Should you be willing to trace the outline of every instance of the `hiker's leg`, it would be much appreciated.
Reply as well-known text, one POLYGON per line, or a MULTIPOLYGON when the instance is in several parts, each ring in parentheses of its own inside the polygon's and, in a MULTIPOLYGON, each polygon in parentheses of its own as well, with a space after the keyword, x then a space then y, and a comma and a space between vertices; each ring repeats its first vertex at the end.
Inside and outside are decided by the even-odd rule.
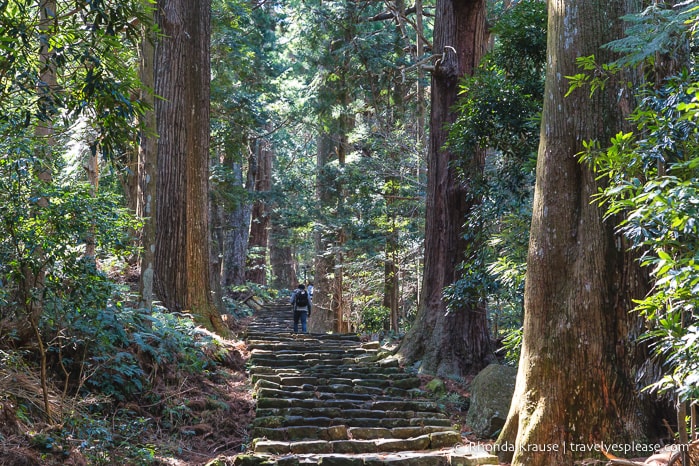
POLYGON ((302 333, 307 333, 307 313, 308 312, 304 311, 300 313, 301 315, 302 333))
POLYGON ((293 328, 294 333, 296 333, 298 332, 298 328, 299 320, 301 316, 301 312, 297 311, 294 311, 293 317, 294 321, 293 328))

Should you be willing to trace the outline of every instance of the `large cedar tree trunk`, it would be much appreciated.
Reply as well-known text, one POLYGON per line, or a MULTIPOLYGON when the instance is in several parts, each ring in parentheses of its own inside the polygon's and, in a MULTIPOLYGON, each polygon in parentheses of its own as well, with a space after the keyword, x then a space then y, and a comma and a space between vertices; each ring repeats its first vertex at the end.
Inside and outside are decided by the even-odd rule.
POLYGON ((296 284, 296 269, 293 254, 293 249, 290 242, 291 238, 291 231, 283 222, 282 216, 273 210, 271 214, 271 226, 269 246, 270 256, 270 263, 272 270, 272 288, 277 289, 293 289, 296 284))
POLYGON ((267 256, 270 221, 270 210, 266 199, 271 189, 272 164, 274 155, 269 140, 260 139, 256 141, 255 154, 256 159, 255 170, 254 192, 257 198, 253 204, 248 245, 248 262, 246 270, 246 280, 252 283, 267 285, 267 256))
MULTIPOLYGON (((443 148, 447 135, 446 125, 455 121, 456 115, 452 110, 458 94, 458 82, 461 77, 474 72, 483 53, 486 42, 485 2, 481 0, 438 0, 434 32, 434 53, 440 55, 432 75, 432 100, 430 122, 431 135, 428 156, 428 175, 423 293, 415 322, 400 348, 399 353, 407 362, 422 360, 421 370, 441 376, 459 376, 476 371, 483 367, 489 352, 489 338, 485 310, 482 303, 474 303, 447 314, 442 294, 444 288, 460 279, 458 265, 465 257, 469 245, 462 234, 462 226, 469 211, 473 206, 468 186, 461 181, 453 165, 456 155, 443 148)), ((473 154, 472 168, 476 173, 483 168, 483 154, 479 151, 473 154)))
POLYGON ((156 54, 155 91, 162 98, 156 99, 157 126, 158 130, 157 223, 155 262, 155 286, 160 299, 170 311, 191 311, 198 323, 222 333, 226 331, 219 312, 214 305, 210 291, 208 195, 209 149, 209 107, 210 71, 209 48, 210 26, 210 1, 160 0, 158 4, 157 19, 161 34, 156 54))
MULTIPOLYGON (((588 90, 578 90, 564 98, 569 86, 565 77, 579 72, 575 58, 594 54, 602 63, 612 58, 599 46, 622 35, 620 18, 625 12, 625 0, 549 0, 548 63, 525 291, 524 337, 514 400, 498 445, 515 445, 513 465, 539 466, 570 463, 591 453, 574 453, 569 444, 627 443, 644 438, 644 411, 634 386, 631 364, 635 351, 629 338, 638 330, 636 317, 628 312, 633 305, 630 299, 644 296, 645 282, 636 262, 625 252, 625 246, 614 234, 614 221, 603 221, 602 209, 591 198, 598 190, 598 181, 588 167, 580 163, 576 155, 583 150, 583 141, 596 140, 604 144, 622 127, 625 114, 629 107, 629 89, 622 90, 616 81, 610 79, 605 90, 596 92, 591 98, 588 90), (559 451, 535 452, 533 446, 555 446, 559 451)), ((501 454, 503 460, 512 454, 501 454)))
MULTIPOLYGON (((245 285, 245 272, 246 254, 250 229, 252 205, 245 198, 236 208, 222 214, 224 220, 222 228, 223 243, 222 247, 223 255, 222 286, 227 287, 245 285)), ((245 185, 243 181, 243 168, 240 163, 232 162, 226 158, 232 166, 235 182, 241 186, 247 186, 250 190, 253 183, 252 173, 249 169, 245 185)))
MULTIPOLYGON (((333 238, 325 232, 315 231, 315 237, 314 290, 312 318, 308 322, 309 331, 316 332, 326 332, 334 330, 334 310, 333 300, 334 296, 332 292, 333 286, 333 273, 335 269, 335 256, 330 253, 333 243, 333 238)), ((332 138, 327 134, 323 133, 318 137, 317 146, 317 158, 318 176, 316 190, 319 205, 323 211, 335 201, 331 181, 324 174, 324 167, 331 161, 333 150, 332 138)))

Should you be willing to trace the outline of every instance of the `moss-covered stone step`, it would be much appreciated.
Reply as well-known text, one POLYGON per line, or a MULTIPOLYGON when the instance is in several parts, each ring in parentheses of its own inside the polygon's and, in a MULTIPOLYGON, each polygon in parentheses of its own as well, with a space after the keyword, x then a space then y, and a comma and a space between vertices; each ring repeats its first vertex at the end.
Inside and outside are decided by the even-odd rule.
POLYGON ((451 421, 447 418, 409 418, 401 417, 367 418, 355 417, 351 418, 341 417, 332 417, 322 416, 316 417, 310 416, 289 415, 285 416, 263 416, 257 417, 252 424, 255 427, 282 428, 281 427, 310 425, 320 427, 327 427, 339 425, 343 425, 355 427, 380 427, 392 429, 406 427, 423 427, 428 426, 437 427, 445 430, 453 427, 451 421))
POLYGON ((393 368, 379 368, 364 364, 354 364, 332 365, 326 364, 310 367, 278 367, 259 365, 253 360, 249 366, 250 373, 262 373, 277 374, 283 376, 297 376, 301 375, 329 379, 327 378, 350 380, 359 378, 396 380, 399 379, 411 379, 420 382, 419 378, 415 376, 393 368))
MULTIPOLYGON (((408 390, 400 389, 394 389, 390 387, 386 389, 356 385, 337 384, 333 385, 313 385, 312 382, 301 385, 285 385, 286 381, 282 378, 279 383, 259 378, 255 384, 255 389, 258 393, 262 389, 276 390, 278 394, 272 394, 267 396, 274 397, 297 397, 306 398, 311 397, 314 393, 316 398, 327 399, 335 398, 340 399, 344 398, 385 400, 403 400, 416 398, 421 399, 425 392, 417 389, 408 390)), ((303 381, 309 382, 307 378, 303 381)))
POLYGON ((258 407, 256 413, 257 417, 276 416, 297 416, 320 417, 341 418, 350 419, 354 417, 361 418, 372 418, 376 419, 393 418, 403 418, 417 421, 429 419, 434 423, 434 420, 447 419, 443 413, 412 411, 387 411, 356 408, 348 408, 340 406, 332 408, 326 406, 307 408, 309 407, 301 407, 292 404, 287 407, 270 407, 266 408, 258 407))
POLYGON ((416 426, 388 428, 384 427, 348 427, 344 424, 335 426, 323 427, 308 425, 270 428, 266 427, 256 427, 252 429, 252 438, 264 438, 277 441, 296 441, 310 439, 317 439, 329 441, 336 440, 354 440, 397 439, 407 439, 440 432, 457 431, 441 426, 416 426))
POLYGON ((461 441, 460 433, 452 431, 445 431, 432 433, 404 439, 390 438, 383 438, 364 440, 351 439, 347 440, 315 440, 286 442, 282 441, 256 439, 253 443, 253 452, 258 453, 264 453, 277 455, 294 454, 343 453, 357 454, 364 453, 396 452, 403 451, 437 449, 453 447, 461 441))
POLYGON ((281 376, 301 376, 326 378, 338 378, 341 376, 348 380, 359 378, 374 379, 387 379, 391 380, 404 379, 413 379, 419 382, 418 378, 399 369, 391 368, 378 368, 368 364, 363 364, 323 365, 311 367, 274 367, 257 364, 254 359, 250 361, 249 367, 250 373, 260 373, 277 374, 281 376))
MULTIPOLYGON (((293 398, 279 398, 262 396, 258 391, 258 408, 289 408, 291 407, 313 409, 322 408, 330 408, 351 409, 358 410, 390 412, 416 412, 437 413, 441 410, 436 403, 428 401, 410 400, 402 400, 398 401, 394 400, 350 399, 323 399, 312 396, 293 398)), ((262 389, 261 394, 268 393, 270 389, 262 389)))
POLYGON ((252 366, 260 366, 290 368, 303 368, 320 365, 329 367, 341 365, 356 364, 361 362, 372 361, 373 355, 364 355, 353 357, 342 354, 336 354, 330 353, 326 354, 308 353, 299 353, 297 354, 258 356, 250 358, 249 363, 252 366))
POLYGON ((310 377, 275 377, 277 382, 263 378, 257 378, 254 385, 258 391, 262 388, 266 388, 294 393, 297 392, 318 392, 327 396, 332 395, 336 398, 340 398, 345 394, 359 394, 376 398, 391 400, 396 399, 400 400, 405 399, 420 398, 425 396, 425 391, 418 389, 401 389, 393 387, 382 388, 348 384, 317 385, 318 379, 310 377))
POLYGON ((336 454, 302 455, 304 456, 291 455, 276 457, 269 455, 254 454, 238 455, 233 462, 233 466, 289 466, 312 465, 335 466, 380 466, 384 465, 397 466, 450 466, 448 456, 443 453, 410 453, 354 455, 336 454))
POLYGON ((497 465, 497 458, 492 455, 483 454, 461 455, 448 451, 438 451, 434 452, 404 452, 384 454, 362 454, 358 455, 338 454, 296 455, 277 456, 267 455, 241 455, 235 458, 233 466, 290 466, 311 465, 334 466, 462 466, 497 465))
POLYGON ((378 342, 368 343, 361 343, 357 341, 335 340, 325 340, 321 342, 320 340, 310 340, 306 341, 289 338, 277 341, 266 339, 256 340, 249 340, 248 345, 249 348, 256 351, 270 351, 274 352, 279 351, 291 352, 298 351, 306 351, 312 349, 327 351, 358 350, 366 352, 378 352, 379 347, 378 342))
MULTIPOLYGON (((331 378, 315 377, 315 386, 338 386, 353 387, 357 386, 370 387, 385 390, 392 387, 404 390, 419 389, 421 382, 417 377, 403 377, 397 374, 394 378, 372 379, 356 378, 352 379, 344 378, 331 378)), ((252 368, 250 369, 252 383, 254 384, 261 380, 266 380, 273 383, 281 384, 282 380, 287 377, 297 376, 301 376, 302 371, 292 374, 287 372, 279 375, 273 371, 267 371, 260 368, 252 368)))
POLYGON ((245 335, 247 340, 254 344, 257 340, 265 340, 269 342, 274 341, 298 341, 321 342, 324 344, 338 344, 343 342, 348 343, 361 343, 359 336, 355 334, 321 334, 309 333, 303 334, 299 333, 295 334, 291 333, 275 333, 271 330, 266 332, 264 329, 259 329, 254 325, 250 325, 245 335))
POLYGON ((283 390, 271 388, 257 388, 257 399, 265 398, 288 399, 308 399, 331 400, 377 401, 377 396, 381 396, 381 401, 392 401, 399 403, 403 401, 400 397, 390 397, 368 393, 350 392, 352 391, 342 392, 322 391, 318 389, 303 390, 302 387, 293 387, 294 389, 283 390))

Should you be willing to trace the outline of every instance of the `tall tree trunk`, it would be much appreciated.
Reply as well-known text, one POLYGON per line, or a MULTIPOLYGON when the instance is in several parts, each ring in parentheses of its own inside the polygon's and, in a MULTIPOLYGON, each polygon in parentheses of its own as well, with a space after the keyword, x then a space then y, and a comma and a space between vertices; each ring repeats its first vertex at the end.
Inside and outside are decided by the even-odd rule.
POLYGON ((267 281, 267 258, 270 218, 270 213, 267 198, 271 189, 272 164, 274 155, 270 142, 264 139, 257 139, 255 150, 256 165, 254 188, 256 199, 253 204, 249 238, 248 243, 248 264, 246 270, 246 278, 248 282, 266 285, 267 281))
POLYGON ((629 91, 614 80, 609 81, 605 90, 593 94, 580 89, 565 98, 569 86, 564 77, 578 73, 576 58, 593 54, 604 63, 612 57, 599 46, 622 35, 620 16, 626 13, 624 0, 549 0, 548 62, 525 290, 524 337, 514 400, 498 444, 514 444, 513 465, 538 466, 569 463, 591 454, 571 451, 570 444, 628 443, 646 438, 644 412, 636 392, 629 362, 634 355, 628 338, 638 330, 636 317, 630 313, 633 298, 642 298, 646 289, 643 275, 621 241, 614 233, 614 221, 603 222, 602 211, 590 198, 598 192, 599 182, 589 168, 577 162, 576 154, 583 150, 582 141, 608 141, 623 125, 625 108, 629 108, 629 91), (557 446, 557 451, 538 452, 529 446, 557 446))
MULTIPOLYGON (((383 324, 386 330, 398 331, 399 315, 399 269, 398 265, 399 235, 397 224, 397 199, 400 194, 401 180, 396 172, 389 172, 384 181, 384 193, 386 205, 387 227, 385 234, 384 253, 384 293, 382 305, 389 310, 389 320, 383 324)), ((393 132, 398 119, 407 112, 404 95, 406 87, 402 81, 396 80, 393 84, 391 111, 386 119, 386 134, 393 132)), ((405 2, 401 0, 396 0, 393 6, 397 32, 396 30, 394 47, 395 53, 400 54, 406 34, 403 25, 403 19, 405 15, 405 2)), ((392 168, 400 166, 402 154, 395 150, 389 154, 392 168)))
MULTIPOLYGON (((89 183, 91 184, 90 195, 95 198, 99 189, 99 181, 100 177, 99 166, 99 158, 97 152, 93 151, 88 157, 86 168, 89 183)), ((96 225, 94 220, 93 220, 86 237, 85 246, 85 257, 95 263, 96 259, 96 225)))
MULTIPOLYGON (((333 239, 324 232, 315 231, 314 290, 312 319, 309 319, 308 326, 310 332, 326 332, 334 330, 334 322, 335 316, 333 312, 333 276, 335 268, 335 257, 331 252, 333 245, 333 239)), ((317 197, 321 212, 327 209, 333 199, 332 180, 324 173, 324 167, 331 161, 334 148, 330 135, 323 133, 317 138, 317 161, 318 175, 316 187, 317 197)))
MULTIPOLYGON (((483 53, 486 41, 485 0, 437 0, 434 36, 434 53, 441 56, 432 75, 432 99, 430 121, 431 134, 428 156, 428 177, 423 290, 416 321, 400 347, 399 354, 409 362, 422 360, 421 370, 441 376, 459 376, 476 371, 483 367, 489 352, 489 337, 484 306, 482 302, 475 302, 446 314, 446 304, 442 298, 443 289, 460 278, 458 266, 465 258, 469 245, 462 234, 462 225, 473 204, 474 195, 464 183, 460 182, 454 166, 456 155, 443 148, 448 134, 445 126, 455 121, 456 116, 452 109, 458 94, 458 82, 461 77, 474 72, 483 53)), ((471 169, 476 177, 483 168, 483 152, 473 153, 471 169)))
POLYGON ((157 99, 156 108, 158 134, 157 221, 155 264, 155 282, 158 295, 169 310, 192 312, 197 322, 221 333, 227 333, 219 312, 214 305, 210 290, 208 195, 209 151, 209 105, 210 73, 209 45, 210 31, 210 1, 159 0, 157 20, 162 34, 156 56, 155 91, 162 99, 157 99))
POLYGON ((397 245, 396 234, 391 233, 387 238, 385 251, 386 257, 384 261, 384 290, 383 307, 389 310, 389 316, 388 329, 394 332, 398 332, 399 322, 399 276, 398 278, 399 269, 397 263, 397 245))
POLYGON ((272 287, 278 290, 286 288, 291 289, 295 288, 297 272, 293 256, 293 249, 290 244, 290 231, 282 222, 281 216, 273 211, 271 215, 270 248, 270 263, 272 271, 272 287))
MULTIPOLYGON (((417 71, 416 96, 417 101, 416 136, 416 142, 419 149, 424 148, 425 142, 425 121, 426 109, 425 100, 424 71, 422 66, 418 66, 417 71)), ((415 1, 417 35, 416 36, 416 62, 422 60, 424 54, 425 46, 423 37, 424 33, 423 20, 423 4, 422 0, 415 1)))
MULTIPOLYGON (((40 69, 40 81, 37 88, 39 113, 43 115, 35 128, 35 137, 37 144, 35 151, 36 159, 36 176, 35 185, 37 201, 33 207, 32 215, 40 215, 40 211, 49 207, 49 200, 43 195, 44 187, 53 183, 52 166, 52 151, 55 143, 53 122, 54 112, 54 102, 58 90, 56 65, 52 56, 54 52, 49 47, 51 37, 56 31, 56 0, 41 0, 38 5, 39 29, 41 39, 38 45, 40 69)), ((43 397, 44 411, 47 422, 51 421, 52 414, 49 399, 47 352, 40 329, 40 321, 44 311, 44 297, 46 270, 44 265, 32 266, 28 263, 23 269, 23 276, 20 285, 19 297, 26 313, 27 320, 18 324, 18 335, 20 343, 34 340, 38 347, 40 355, 40 378, 43 397)), ((39 242, 32 251, 34 264, 43 264, 46 252, 39 242)))
POLYGON ((154 107, 154 97, 150 89, 154 89, 154 70, 155 52, 154 39, 145 29, 141 42, 139 62, 139 76, 144 87, 139 99, 151 108, 145 112, 140 123, 137 172, 138 184, 136 214, 145 221, 140 236, 142 250, 139 259, 140 272, 139 287, 139 307, 146 309, 151 309, 154 296, 154 266, 156 243, 156 184, 158 163, 157 158, 157 131, 154 107))
MULTIPOLYGON (((225 287, 245 285, 245 267, 250 227, 252 207, 247 198, 233 210, 224 214, 223 238, 224 236, 222 284, 225 287)), ((232 164, 232 169, 234 173, 234 178, 239 185, 243 187, 243 169, 240 163, 234 162, 227 162, 232 164)), ((246 186, 250 187, 253 183, 251 171, 249 169, 247 177, 246 186)))

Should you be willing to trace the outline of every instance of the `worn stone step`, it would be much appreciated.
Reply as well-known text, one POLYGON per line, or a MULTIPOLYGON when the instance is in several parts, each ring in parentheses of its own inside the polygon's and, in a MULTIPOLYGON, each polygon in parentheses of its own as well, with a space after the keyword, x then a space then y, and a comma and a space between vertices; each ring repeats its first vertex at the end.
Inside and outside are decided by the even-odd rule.
POLYGON ((329 427, 339 425, 344 425, 354 427, 381 427, 390 429, 408 427, 423 427, 428 426, 446 429, 453 428, 451 421, 447 418, 442 417, 438 418, 434 417, 430 418, 426 417, 422 418, 389 417, 379 418, 363 418, 359 417, 347 418, 340 416, 336 417, 320 416, 317 417, 305 415, 293 415, 279 416, 260 416, 253 420, 252 425, 256 427, 281 428, 282 427, 311 425, 319 427, 329 427))
POLYGON ((460 433, 452 431, 445 431, 426 434, 405 439, 391 438, 383 438, 364 440, 351 439, 347 440, 331 440, 286 441, 264 440, 256 439, 253 443, 253 452, 258 453, 265 453, 277 455, 296 454, 341 453, 348 453, 352 454, 365 453, 395 452, 402 451, 449 448, 454 446, 461 441, 460 433))
MULTIPOLYGON (((285 334, 278 334, 273 332, 255 331, 246 331, 246 339, 253 343, 259 340, 270 341, 298 341, 315 342, 325 344, 330 344, 353 343, 362 344, 359 336, 355 334, 331 334, 319 333, 293 334, 289 333, 285 334)), ((248 329, 253 328, 255 326, 248 326, 248 329)))
POLYGON ((355 356, 339 353, 329 353, 325 354, 309 353, 299 353, 292 355, 284 355, 254 356, 250 358, 249 363, 252 366, 295 368, 302 369, 311 366, 334 366, 350 364, 356 364, 362 362, 367 362, 373 360, 374 356, 369 354, 364 354, 355 356))
POLYGON ((406 453, 352 455, 340 454, 294 455, 288 455, 280 457, 257 454, 237 456, 234 461, 234 466, 289 466, 312 465, 335 466, 379 466, 383 465, 402 466, 449 466, 448 456, 444 453, 430 452, 406 453))
POLYGON ((378 342, 372 342, 366 343, 357 341, 335 340, 302 340, 287 338, 281 340, 273 341, 268 338, 257 340, 248 339, 248 347, 253 350, 280 351, 278 350, 289 351, 308 350, 312 349, 321 350, 331 350, 360 349, 366 351, 378 352, 380 348, 378 342))
MULTIPOLYGON (((352 379, 346 378, 333 378, 315 377, 315 383, 310 383, 319 386, 347 386, 351 387, 358 386, 371 387, 383 389, 387 389, 393 387, 404 390, 419 389, 421 382, 418 378, 412 377, 406 377, 396 374, 396 377, 391 377, 371 379, 357 378, 352 379)), ((254 384, 261 380, 266 380, 273 383, 281 384, 283 379, 288 377, 301 376, 302 371, 294 373, 284 372, 280 374, 278 371, 268 371, 261 368, 251 368, 250 370, 252 383, 254 384)))
POLYGON ((339 378, 339 374, 350 380, 356 378, 383 379, 395 380, 398 379, 411 379, 419 381, 417 377, 395 368, 378 368, 369 364, 324 365, 311 367, 273 367, 254 364, 250 364, 249 369, 251 373, 270 373, 277 374, 281 376, 300 376, 302 371, 304 376, 309 376, 323 378, 339 378))
POLYGON ((259 388, 256 393, 258 399, 264 398, 281 399, 307 399, 330 400, 378 401, 393 401, 397 403, 404 401, 400 398, 367 393, 344 391, 324 391, 320 389, 315 389, 303 390, 302 387, 293 387, 295 390, 286 389, 264 388, 259 388))
POLYGON ((427 419, 447 419, 443 413, 412 411, 388 411, 354 408, 348 408, 343 406, 329 407, 324 406, 316 407, 301 407, 295 404, 291 404, 287 407, 258 407, 256 412, 258 417, 275 416, 297 416, 320 417, 331 417, 351 419, 352 417, 381 419, 386 418, 401 418, 414 420, 427 419))
POLYGON ((361 454, 357 455, 343 454, 289 455, 278 457, 271 455, 239 455, 234 461, 234 466, 268 466, 272 465, 285 466, 315 465, 330 466, 463 466, 498 465, 496 456, 481 453, 463 454, 452 451, 422 451, 420 452, 402 452, 379 454, 361 454))
POLYGON ((391 438, 396 439, 406 439, 439 432, 457 432, 453 429, 440 426, 414 426, 389 428, 383 427, 347 427, 345 424, 325 427, 310 425, 304 425, 272 428, 266 427, 254 427, 251 432, 253 438, 264 438, 277 441, 296 441, 308 439, 333 440, 370 440, 391 438))
POLYGON ((350 410, 359 412, 376 413, 374 416, 362 416, 365 417, 372 417, 377 416, 384 417, 380 413, 390 412, 419 413, 427 413, 431 414, 440 413, 440 410, 437 404, 433 402, 417 401, 395 401, 391 400, 383 401, 379 401, 356 399, 329 399, 307 398, 263 398, 257 399, 257 405, 258 409, 276 409, 299 408, 311 410, 315 412, 320 409, 335 409, 350 410))
POLYGON ((285 345, 275 347, 260 347, 252 348, 250 352, 253 359, 280 358, 299 358, 313 356, 317 358, 327 358, 332 360, 346 358, 360 358, 365 357, 364 360, 369 361, 368 356, 372 356, 377 357, 378 351, 357 347, 341 348, 343 347, 331 348, 311 348, 307 347, 289 348, 282 349, 285 345))
MULTIPOLYGON (((290 385, 291 381, 287 379, 281 378, 279 383, 264 379, 258 379, 255 384, 255 390, 266 388, 279 391, 278 397, 294 397, 293 394, 299 392, 318 392, 317 398, 341 398, 347 395, 359 399, 363 398, 381 400, 394 400, 417 399, 423 398, 425 394, 423 390, 415 389, 407 390, 390 387, 386 388, 380 388, 355 385, 340 384, 330 385, 313 385, 318 381, 311 378, 302 378, 304 383, 301 385, 290 385), (353 395, 361 395, 356 397, 353 395)), ((302 398, 307 396, 300 395, 302 398)))

